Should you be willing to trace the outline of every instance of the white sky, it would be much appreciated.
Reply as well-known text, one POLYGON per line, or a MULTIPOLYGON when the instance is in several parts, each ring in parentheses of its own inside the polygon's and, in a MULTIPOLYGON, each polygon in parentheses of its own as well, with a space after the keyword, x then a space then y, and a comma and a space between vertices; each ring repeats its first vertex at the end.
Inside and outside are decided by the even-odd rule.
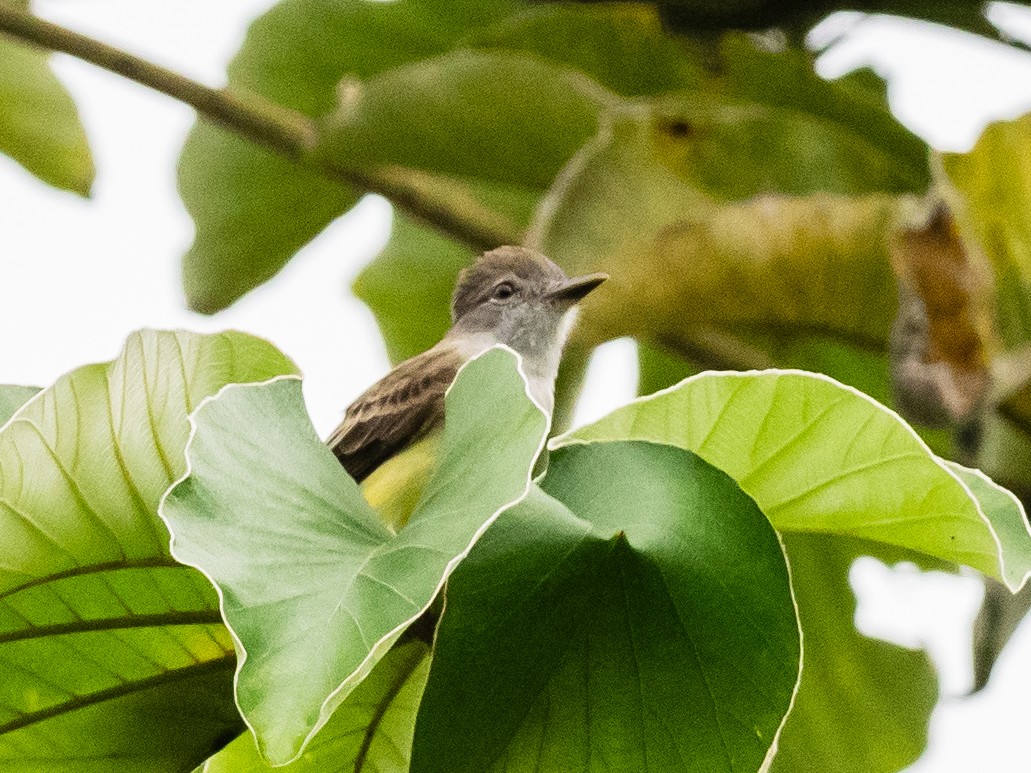
MULTIPOLYGON (((386 371, 387 359, 370 313, 348 293, 351 280, 386 241, 391 207, 373 196, 318 237, 273 282, 212 319, 187 312, 180 292, 178 259, 191 240, 192 226, 175 193, 175 162, 193 114, 180 104, 80 62, 61 56, 54 65, 79 104, 100 171, 93 199, 87 202, 38 184, 10 160, 0 156, 0 226, 3 232, 3 283, 0 287, 0 383, 47 384, 76 365, 113 358, 128 332, 143 327, 180 327, 208 331, 233 327, 267 337, 296 360, 306 374, 306 397, 316 426, 323 434, 332 428, 351 399, 386 371)), ((893 107, 900 119, 939 149, 966 150, 987 122, 1031 111, 1031 57, 964 35, 897 20, 871 17, 849 26, 847 16, 827 23, 817 37, 848 27, 850 36, 822 59, 821 71, 830 76, 869 63, 889 79, 893 107)), ((36 0, 40 14, 213 85, 224 84, 224 68, 249 21, 272 4, 272 0, 181 0, 171 4, 136 0, 36 0)), ((946 695, 962 695, 970 680, 967 632, 981 595, 976 580, 941 575, 929 578, 864 560, 851 573, 861 599, 858 620, 862 630, 913 646, 928 646, 941 669, 946 695)), ((931 749, 909 773, 957 773, 1027 771, 1026 718, 1031 707, 1031 627, 1024 626, 1005 654, 988 689, 976 698, 946 697, 934 714, 931 749)), ((629 342, 613 342, 595 361, 578 419, 598 417, 633 394, 636 372, 629 342)), ((991 16, 1012 34, 1031 39, 1031 11, 996 4, 991 16)))

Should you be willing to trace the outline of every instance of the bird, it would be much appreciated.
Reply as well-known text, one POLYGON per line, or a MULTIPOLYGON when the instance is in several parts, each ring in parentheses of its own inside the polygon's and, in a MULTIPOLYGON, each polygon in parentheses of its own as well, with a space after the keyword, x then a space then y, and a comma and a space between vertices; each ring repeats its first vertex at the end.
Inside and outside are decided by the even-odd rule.
POLYGON ((348 474, 361 485, 366 498, 373 507, 386 510, 385 520, 398 528, 406 521, 431 470, 445 418, 445 393, 464 363, 499 343, 519 352, 532 399, 550 415, 554 406, 554 387, 563 347, 575 320, 577 303, 608 279, 607 274, 595 273, 570 278, 558 265, 541 253, 522 246, 503 246, 486 252, 459 274, 451 301, 452 326, 435 346, 401 363, 356 399, 346 410, 342 422, 326 441, 348 474))

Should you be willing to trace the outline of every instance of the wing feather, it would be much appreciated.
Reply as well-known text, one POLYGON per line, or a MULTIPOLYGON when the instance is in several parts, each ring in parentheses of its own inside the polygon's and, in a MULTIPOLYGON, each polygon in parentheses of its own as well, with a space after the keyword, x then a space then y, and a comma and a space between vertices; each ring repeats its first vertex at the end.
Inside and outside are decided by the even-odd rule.
POLYGON ((437 426, 443 419, 445 394, 461 364, 461 357, 451 348, 436 347, 402 363, 364 393, 347 409, 344 420, 327 441, 345 469, 359 483, 385 461, 437 426))

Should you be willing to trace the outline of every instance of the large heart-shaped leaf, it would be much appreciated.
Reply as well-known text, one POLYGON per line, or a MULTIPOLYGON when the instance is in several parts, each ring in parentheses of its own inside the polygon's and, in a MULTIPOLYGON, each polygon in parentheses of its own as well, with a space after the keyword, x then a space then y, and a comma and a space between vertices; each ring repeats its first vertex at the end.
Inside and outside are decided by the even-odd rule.
POLYGON ((502 517, 453 576, 436 642, 435 660, 418 719, 412 759, 412 772, 537 770, 542 772, 634 770, 709 773, 758 769, 767 756, 792 699, 799 671, 800 641, 785 561, 778 539, 762 513, 732 480, 691 453, 668 446, 639 443, 615 443, 565 448, 554 454, 541 491, 502 517))
POLYGON ((232 701, 233 646, 219 619, 216 594, 201 574, 176 563, 168 553, 168 535, 156 514, 159 498, 184 469, 189 410, 227 383, 263 380, 293 370, 292 364, 268 343, 238 333, 204 336, 180 332, 143 332, 130 337, 120 357, 110 364, 83 367, 62 378, 22 408, 0 431, 0 654, 0 768, 15 770, 110 772, 189 770, 242 725, 232 701))
POLYGON ((356 773, 408 773, 416 714, 431 664, 427 646, 419 640, 397 645, 376 666, 366 678, 335 711, 326 725, 307 747, 299 759, 285 766, 273 767, 263 759, 250 732, 242 735, 205 763, 198 773, 321 773, 328 770, 344 770, 356 773))
MULTIPOLYGON (((181 196, 197 227, 196 240, 184 258, 184 283, 191 307, 208 313, 220 310, 277 273, 293 254, 356 201, 356 192, 318 173, 297 165, 209 123, 200 120, 187 141, 179 166, 181 196)), ((508 6, 507 0, 402 0, 390 4, 357 0, 284 0, 254 23, 240 52, 228 68, 230 88, 260 94, 276 103, 316 118, 330 112, 336 104, 339 83, 344 76, 363 78, 444 52, 469 28, 500 17, 508 6)))
POLYGON ((854 557, 871 553, 871 545, 850 539, 823 535, 789 534, 784 541, 791 568, 792 583, 804 637, 804 660, 801 684, 780 738, 771 770, 776 773, 894 773, 914 761, 925 749, 929 722, 937 697, 937 678, 927 654, 868 638, 854 630, 855 600, 848 583, 848 572, 854 557))
POLYGON ((976 473, 955 468, 934 456, 916 433, 895 414, 854 389, 817 374, 784 371, 754 373, 704 373, 663 392, 637 400, 596 423, 553 441, 555 447, 576 443, 634 439, 670 444, 691 450, 732 476, 756 501, 778 530, 838 534, 878 541, 972 567, 1001 580, 1015 591, 1026 581, 1031 565, 1031 540, 1017 502, 976 473))
POLYGON ((265 756, 276 765, 292 761, 413 620, 426 610, 450 573, 498 514, 525 496, 534 462, 547 435, 547 416, 530 398, 511 351, 492 350, 464 367, 447 395, 447 418, 435 469, 409 522, 396 536, 364 500, 356 483, 346 474, 330 450, 319 441, 305 411, 299 381, 290 377, 263 385, 229 388, 199 408, 192 418, 195 429, 188 448, 189 472, 169 493, 160 509, 173 534, 173 555, 210 576, 221 590, 223 614, 238 643, 237 701, 265 756))
MULTIPOLYGON (((95 175, 95 169, 85 133, 80 121, 77 109, 70 96, 49 68, 49 52, 0 36, 0 128, 0 152, 11 157, 32 174, 51 185, 88 197, 95 175)), ((29 0, 0 0, 4 4, 26 13, 29 9, 29 0)))

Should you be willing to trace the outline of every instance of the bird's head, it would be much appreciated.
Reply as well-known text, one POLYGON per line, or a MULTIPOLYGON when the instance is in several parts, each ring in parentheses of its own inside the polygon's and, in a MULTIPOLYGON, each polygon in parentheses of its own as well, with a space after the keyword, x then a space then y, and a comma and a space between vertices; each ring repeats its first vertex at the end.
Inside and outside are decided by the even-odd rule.
POLYGON ((510 346, 525 356, 540 354, 565 341, 576 304, 608 278, 604 273, 569 278, 559 266, 542 254, 524 247, 504 246, 485 253, 472 265, 460 274, 452 300, 452 317, 456 330, 468 333, 492 333, 496 341, 510 346))

